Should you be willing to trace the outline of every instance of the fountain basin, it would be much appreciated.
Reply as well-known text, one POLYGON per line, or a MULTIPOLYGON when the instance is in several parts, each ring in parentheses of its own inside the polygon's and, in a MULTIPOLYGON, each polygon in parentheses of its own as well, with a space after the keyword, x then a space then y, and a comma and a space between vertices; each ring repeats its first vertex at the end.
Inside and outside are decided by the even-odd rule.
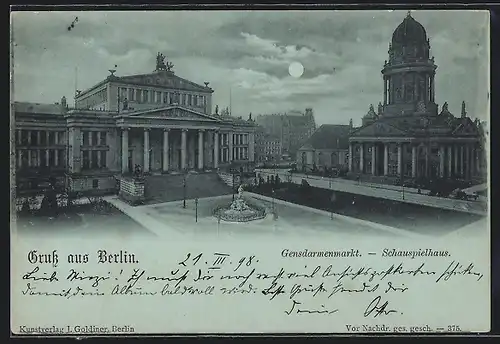
POLYGON ((233 201, 229 205, 216 208, 213 213, 214 216, 219 219, 228 222, 247 222, 261 219, 265 218, 266 214, 266 209, 258 206, 252 205, 247 204, 242 198, 238 198, 233 201))

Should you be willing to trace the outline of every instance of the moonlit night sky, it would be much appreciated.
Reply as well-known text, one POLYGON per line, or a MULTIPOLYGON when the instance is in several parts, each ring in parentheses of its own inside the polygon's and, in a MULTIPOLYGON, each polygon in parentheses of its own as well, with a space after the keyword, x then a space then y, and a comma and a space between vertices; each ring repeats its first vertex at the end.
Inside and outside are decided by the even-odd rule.
MULTIPOLYGON (((117 69, 116 76, 147 73, 154 71, 156 52, 162 52, 173 65, 176 75, 201 84, 206 80, 214 90, 212 105, 221 109, 229 105, 232 93, 232 112, 235 117, 297 110, 313 107, 317 124, 347 124, 351 117, 358 126, 371 103, 376 107, 383 97, 383 83, 380 71, 388 55, 388 47, 393 32, 406 16, 406 11, 323 11, 175 11, 19 12, 12 14, 14 65, 14 100, 47 103, 58 102, 64 95, 72 106, 76 80, 78 90, 84 90, 104 79, 111 69, 117 69), (295 62, 305 68, 300 76, 290 74, 290 65, 295 62), (72 30, 68 30, 75 17, 79 17, 72 30)), ((466 102, 468 114, 473 118, 487 119, 489 115, 489 14, 483 11, 413 11, 411 15, 426 28, 438 69, 436 77, 436 102, 441 106, 447 100, 451 112, 459 117, 462 100, 466 102)))

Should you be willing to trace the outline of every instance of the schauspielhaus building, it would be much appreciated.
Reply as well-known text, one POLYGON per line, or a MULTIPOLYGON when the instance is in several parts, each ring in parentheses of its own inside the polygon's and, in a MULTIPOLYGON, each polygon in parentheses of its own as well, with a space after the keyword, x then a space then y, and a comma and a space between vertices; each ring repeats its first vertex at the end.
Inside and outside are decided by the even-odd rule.
POLYGON ((174 74, 172 63, 166 62, 163 54, 157 54, 156 68, 152 73, 118 77, 113 69, 105 79, 84 91, 77 91, 74 109, 69 107, 64 97, 57 104, 43 104, 18 102, 14 103, 15 122, 16 170, 17 188, 19 193, 37 190, 40 182, 52 176, 73 191, 112 190, 116 188, 116 181, 119 176, 133 173, 138 164, 145 174, 164 174, 195 170, 199 171, 214 170, 232 165, 251 164, 254 159, 254 134, 255 126, 254 122, 228 116, 222 117, 212 111, 212 95, 214 91, 206 81, 202 86, 174 74))
POLYGON ((369 176, 380 176, 386 180, 427 178, 433 180, 441 178, 450 178, 470 181, 481 177, 486 169, 486 159, 482 129, 479 120, 471 120, 463 102, 460 117, 450 113, 447 102, 439 108, 435 101, 435 82, 437 66, 430 54, 430 44, 425 28, 408 13, 406 17, 394 32, 389 47, 389 58, 385 63, 381 72, 383 77, 383 99, 376 110, 372 105, 362 120, 362 126, 351 132, 349 142, 349 170, 353 173, 369 176))

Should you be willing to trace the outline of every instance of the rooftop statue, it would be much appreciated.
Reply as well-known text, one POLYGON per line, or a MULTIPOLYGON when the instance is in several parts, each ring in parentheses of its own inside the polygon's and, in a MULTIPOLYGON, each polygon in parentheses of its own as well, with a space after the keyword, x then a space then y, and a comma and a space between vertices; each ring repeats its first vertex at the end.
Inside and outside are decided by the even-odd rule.
POLYGON ((156 70, 159 71, 172 71, 170 70, 174 67, 173 63, 167 61, 165 64, 165 60, 166 56, 161 53, 158 53, 156 59, 156 70))
POLYGON ((442 107, 442 112, 448 112, 448 104, 449 103, 445 102, 442 107))

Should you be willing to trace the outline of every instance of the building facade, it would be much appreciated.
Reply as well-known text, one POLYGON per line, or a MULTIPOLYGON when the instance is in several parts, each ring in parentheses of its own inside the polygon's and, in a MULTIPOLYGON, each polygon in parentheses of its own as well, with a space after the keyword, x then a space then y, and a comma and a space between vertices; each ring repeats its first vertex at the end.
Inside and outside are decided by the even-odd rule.
POLYGON ((178 77, 172 70, 172 64, 164 62, 164 55, 158 54, 154 73, 121 77, 114 76, 114 71, 103 81, 83 92, 78 92, 75 100, 76 108, 69 109, 64 98, 61 103, 52 105, 21 103, 14 103, 16 122, 17 185, 20 191, 28 191, 36 189, 33 184, 49 177, 56 177, 72 191, 107 191, 115 189, 117 176, 131 174, 137 165, 141 166, 143 172, 156 174, 182 172, 189 170, 209 170, 223 168, 233 163, 249 164, 253 162, 255 125, 251 122, 231 117, 221 117, 211 113, 211 95, 214 91, 206 84, 202 86, 178 77))
POLYGON ((472 121, 467 113, 463 102, 461 117, 455 117, 448 109, 448 104, 444 103, 440 111, 435 101, 435 79, 437 66, 430 54, 430 44, 424 27, 409 14, 394 31, 389 48, 389 60, 385 62, 382 72, 384 89, 383 102, 379 103, 377 112, 371 104, 367 114, 363 117, 362 126, 352 132, 349 141, 349 169, 352 173, 401 179, 401 178, 414 179, 423 178, 434 180, 441 178, 451 178, 469 181, 483 176, 486 169, 486 160, 482 130, 478 120, 472 121))
POLYGON ((256 118, 256 123, 264 128, 267 133, 272 136, 280 139, 282 147, 282 154, 286 154, 294 157, 297 151, 313 133, 316 129, 316 125, 312 108, 307 108, 304 113, 297 111, 291 111, 285 114, 258 115, 256 118))
POLYGON ((348 161, 349 135, 352 130, 352 125, 321 125, 298 151, 296 156, 297 170, 305 172, 314 170, 323 171, 333 169, 339 170, 347 167, 348 161))

